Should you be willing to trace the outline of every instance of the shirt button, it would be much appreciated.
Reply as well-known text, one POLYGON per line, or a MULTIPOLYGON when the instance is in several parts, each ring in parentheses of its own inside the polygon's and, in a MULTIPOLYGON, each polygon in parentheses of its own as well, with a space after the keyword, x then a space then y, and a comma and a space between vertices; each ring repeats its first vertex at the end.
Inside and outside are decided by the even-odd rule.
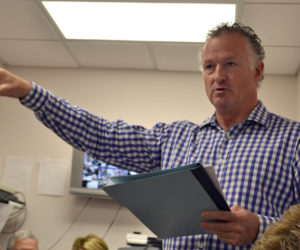
POLYGON ((221 164, 222 165, 224 161, 222 158, 218 158, 217 160, 217 164, 221 164))
POLYGON ((203 249, 205 245, 202 243, 198 243, 197 245, 199 249, 203 249))
POLYGON ((226 133, 225 132, 225 137, 228 142, 231 138, 230 134, 226 133))

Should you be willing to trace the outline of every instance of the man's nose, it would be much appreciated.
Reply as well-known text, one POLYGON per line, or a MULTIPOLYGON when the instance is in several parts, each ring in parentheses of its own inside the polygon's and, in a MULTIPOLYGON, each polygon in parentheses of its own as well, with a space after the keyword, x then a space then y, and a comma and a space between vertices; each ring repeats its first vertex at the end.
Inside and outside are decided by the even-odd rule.
POLYGON ((215 70, 214 75, 215 81, 220 82, 221 82, 225 79, 226 75, 226 71, 222 65, 217 65, 215 70))

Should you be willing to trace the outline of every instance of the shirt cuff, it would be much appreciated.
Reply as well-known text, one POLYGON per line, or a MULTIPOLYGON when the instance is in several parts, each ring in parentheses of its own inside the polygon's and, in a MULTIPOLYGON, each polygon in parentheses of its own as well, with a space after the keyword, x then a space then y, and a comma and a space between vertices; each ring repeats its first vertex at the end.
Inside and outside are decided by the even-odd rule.
POLYGON ((257 236, 257 237, 254 243, 256 243, 256 241, 260 239, 264 233, 265 229, 270 225, 279 220, 279 218, 273 217, 264 216, 260 215, 257 215, 259 219, 260 227, 259 225, 259 230, 257 236))
POLYGON ((35 112, 41 111, 45 105, 49 98, 49 92, 40 86, 33 82, 31 82, 32 84, 32 88, 31 90, 25 98, 19 100, 21 104, 35 112))

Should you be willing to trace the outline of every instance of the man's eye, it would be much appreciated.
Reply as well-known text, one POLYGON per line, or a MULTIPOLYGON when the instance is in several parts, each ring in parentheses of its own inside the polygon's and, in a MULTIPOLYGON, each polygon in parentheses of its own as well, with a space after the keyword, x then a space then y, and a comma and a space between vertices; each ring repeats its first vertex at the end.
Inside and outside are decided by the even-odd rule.
POLYGON ((207 70, 211 70, 213 67, 213 65, 205 65, 204 69, 207 70))
POLYGON ((234 66, 236 64, 233 62, 229 62, 226 64, 230 67, 234 66))

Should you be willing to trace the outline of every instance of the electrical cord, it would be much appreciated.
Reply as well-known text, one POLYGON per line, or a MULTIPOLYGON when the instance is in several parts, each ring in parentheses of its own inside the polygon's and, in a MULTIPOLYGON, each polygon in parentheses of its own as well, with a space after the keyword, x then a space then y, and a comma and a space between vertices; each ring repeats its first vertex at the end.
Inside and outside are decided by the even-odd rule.
MULTIPOLYGON (((91 197, 89 197, 86 201, 78 215, 73 221, 70 225, 65 231, 57 240, 53 245, 48 248, 48 250, 50 250, 54 248, 65 236, 70 230, 77 221, 82 214, 86 208, 91 199, 91 197)), ((102 237, 103 241, 107 235, 115 222, 121 209, 121 206, 119 206, 111 222, 107 228, 105 232, 102 237)))
POLYGON ((107 235, 115 222, 117 217, 118 217, 119 213, 121 209, 121 207, 120 205, 117 209, 115 214, 111 222, 104 233, 102 237, 103 241, 107 235))
POLYGON ((53 249, 65 236, 71 229, 73 226, 78 220, 86 208, 91 199, 91 197, 88 197, 86 201, 78 215, 69 226, 57 240, 53 245, 48 248, 48 250, 53 249))
MULTIPOLYGON (((13 233, 17 231, 22 227, 25 222, 27 215, 27 211, 25 197, 23 193, 18 192, 22 197, 22 201, 19 202, 24 205, 21 206, 23 207, 15 208, 15 210, 10 215, 7 221, 7 224, 11 224, 14 220, 16 224, 13 230, 9 231, 2 231, 1 233, 5 234, 9 234, 13 233), (18 221, 19 217, 23 214, 24 216, 22 220, 18 225, 18 221)), ((73 226, 78 220, 86 208, 92 198, 93 197, 88 197, 78 215, 68 227, 62 234, 48 249, 49 250, 53 249, 65 236, 71 229, 73 226)), ((116 220, 120 212, 121 208, 121 206, 119 206, 116 211, 114 216, 111 221, 111 222, 104 233, 101 239, 105 239, 107 235, 110 231, 116 220)))
POLYGON ((18 197, 16 202, 21 206, 12 208, 14 209, 9 216, 6 223, 6 228, 9 227, 14 228, 11 230, 2 230, 1 234, 10 234, 14 233, 20 229, 24 224, 27 217, 27 212, 25 195, 21 192, 15 192, 14 194, 15 196, 21 196, 21 199, 18 197), (19 220, 23 214, 23 217, 19 223, 19 220), (13 227, 12 224, 15 223, 15 224, 13 227))

